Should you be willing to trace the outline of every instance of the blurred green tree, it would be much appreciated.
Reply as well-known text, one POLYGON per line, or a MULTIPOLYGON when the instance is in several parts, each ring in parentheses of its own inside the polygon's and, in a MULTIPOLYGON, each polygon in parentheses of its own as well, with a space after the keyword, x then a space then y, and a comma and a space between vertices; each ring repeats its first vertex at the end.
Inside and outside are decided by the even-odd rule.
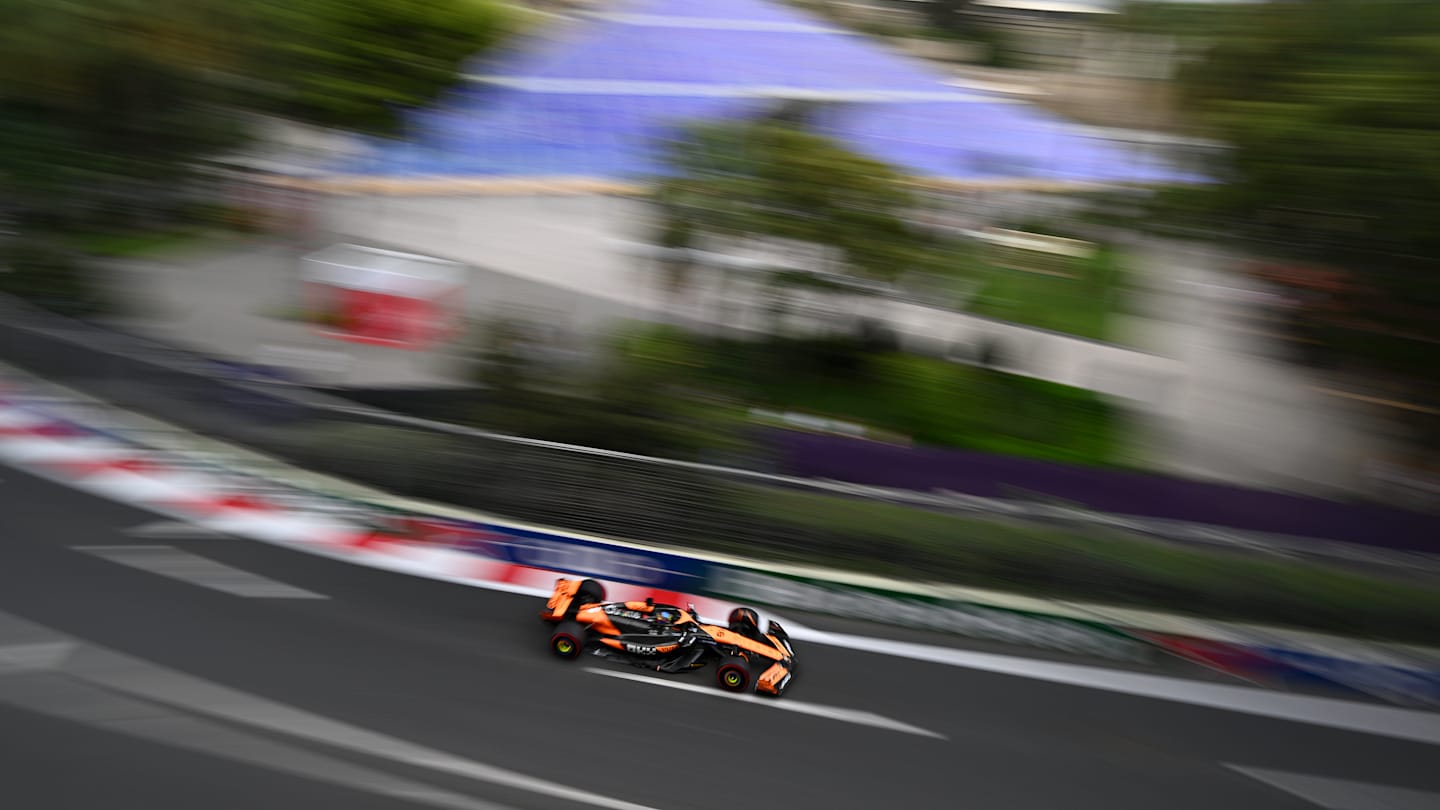
POLYGON ((549 355, 540 324, 501 318, 479 325, 472 378, 485 389, 469 420, 484 428, 532 438, 628 452, 696 459, 707 453, 738 448, 733 421, 718 416, 714 409, 686 395, 684 386, 700 357, 684 334, 640 325, 621 329, 599 357, 597 367, 582 371, 549 355))
POLYGON ((425 103, 460 80, 465 61, 489 49, 515 29, 519 18, 497 0, 307 0, 303 2, 263 1, 257 8, 258 59, 255 63, 259 105, 288 117, 324 126, 391 135, 401 126, 401 111, 425 103))
POLYGON ((246 16, 234 5, 198 0, 79 0, 63 3, 40 0, 0 0, 0 143, 0 217, 5 223, 0 237, 0 288, 77 315, 99 310, 104 302, 71 236, 78 233, 157 227, 186 204, 192 167, 197 159, 239 144, 244 134, 229 99, 241 66, 246 16))
POLYGON ((1181 74, 1189 105, 1232 146, 1220 194, 1226 206, 1250 221, 1252 231, 1314 246, 1327 255, 1339 252, 1359 258, 1440 257, 1440 229, 1434 228, 1440 202, 1440 93, 1435 92, 1440 70, 1440 6, 1412 0, 1311 0, 1301 3, 1264 4, 1237 10, 1236 25, 1218 38, 1207 57, 1181 74))
POLYGON ((243 132, 226 102, 241 62, 245 15, 222 3, 169 0, 86 0, 61 4, 39 0, 0 0, 6 25, 0 27, 0 172, 6 179, 5 212, 27 230, 60 230, 112 217, 147 218, 176 195, 186 169, 197 158, 238 144, 243 132))
POLYGON ((58 290, 83 287, 82 266, 74 246, 76 234, 164 228, 196 209, 198 169, 206 158, 218 157, 246 142, 254 112, 282 114, 304 122, 376 132, 394 131, 399 111, 424 101, 460 81, 461 60, 494 44, 509 29, 506 8, 491 0, 258 0, 248 3, 203 0, 0 0, 0 163, 0 264, 25 271, 0 275, 0 289, 22 294, 43 288, 50 303, 58 290), (68 274, 64 283, 44 281, 45 275, 68 274))
MULTIPOLYGON (((1440 4, 1406 0, 1308 0, 1208 10, 1199 33, 1210 43, 1204 57, 1181 71, 1182 98, 1194 121, 1230 147, 1210 167, 1217 184, 1162 194, 1161 202, 1171 216, 1209 223, 1213 231, 1243 237, 1273 255, 1340 266, 1376 293, 1350 302, 1351 325, 1417 338, 1413 361, 1434 362, 1426 346, 1436 338, 1440 297, 1440 149, 1440 4)), ((1171 18, 1156 14, 1132 18, 1151 28, 1171 18)))
POLYGON ((773 268, 759 268, 775 286, 802 286, 864 292, 866 283, 889 283, 908 270, 933 263, 932 239, 913 227, 909 218, 918 202, 903 177, 891 166, 850 151, 809 126, 816 109, 784 105, 772 114, 754 120, 702 124, 691 128, 672 145, 667 159, 672 173, 660 183, 654 196, 661 218, 656 242, 668 252, 662 261, 668 287, 674 292, 695 278, 694 249, 720 252, 751 249, 783 259, 773 268))
POLYGON ((931 25, 943 31, 954 33, 971 33, 976 27, 968 15, 974 0, 931 0, 924 6, 926 16, 931 25))

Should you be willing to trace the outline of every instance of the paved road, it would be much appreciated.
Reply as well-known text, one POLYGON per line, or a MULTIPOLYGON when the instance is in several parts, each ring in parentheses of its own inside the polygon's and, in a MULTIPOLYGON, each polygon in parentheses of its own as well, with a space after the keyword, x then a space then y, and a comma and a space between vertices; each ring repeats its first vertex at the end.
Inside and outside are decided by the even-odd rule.
POLYGON ((546 655, 536 599, 414 579, 226 537, 137 537, 126 530, 154 522, 154 516, 0 469, 0 796, 0 805, 19 808, 487 807, 546 808, 647 806, 656 808, 960 806, 993 809, 1289 808, 1424 807, 1440 798, 1432 745, 815 644, 801 649, 805 671, 784 701, 738 701, 718 694, 699 676, 694 692, 618 677, 639 672, 564 664, 546 655), (1343 798, 1354 781, 1389 786, 1385 804, 1343 798))

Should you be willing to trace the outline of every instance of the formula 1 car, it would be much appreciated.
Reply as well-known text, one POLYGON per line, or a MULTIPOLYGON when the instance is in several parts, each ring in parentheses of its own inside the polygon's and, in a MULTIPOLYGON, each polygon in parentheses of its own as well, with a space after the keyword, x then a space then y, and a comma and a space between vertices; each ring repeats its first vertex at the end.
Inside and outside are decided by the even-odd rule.
POLYGON ((727 626, 701 623, 693 606, 684 609, 652 601, 606 602, 603 585, 595 580, 573 580, 561 578, 540 616, 555 626, 550 638, 550 650, 562 659, 574 660, 587 653, 663 673, 681 673, 702 669, 713 662, 718 685, 724 690, 742 693, 750 692, 779 697, 789 684, 795 669, 794 652, 788 635, 778 622, 770 621, 766 632, 760 632, 758 614, 750 608, 737 608, 730 613, 727 626))

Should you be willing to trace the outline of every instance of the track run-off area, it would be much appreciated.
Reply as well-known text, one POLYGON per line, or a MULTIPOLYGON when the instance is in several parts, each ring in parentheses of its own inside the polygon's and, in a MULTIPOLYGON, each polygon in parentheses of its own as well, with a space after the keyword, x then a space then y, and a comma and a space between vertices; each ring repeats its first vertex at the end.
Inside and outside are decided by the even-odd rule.
POLYGON ((1156 808, 1424 808, 1440 806, 1440 714, 1328 697, 1263 691, 1179 664, 1121 669, 1006 650, 970 648, 950 637, 797 616, 801 672, 784 699, 738 698, 717 691, 707 674, 661 677, 592 660, 569 664, 549 656, 536 595, 478 588, 358 566, 177 523, 156 524, 155 515, 6 468, 0 486, 0 756, 7 805, 22 808, 336 806, 351 808, 666 808, 793 807, 1156 808))

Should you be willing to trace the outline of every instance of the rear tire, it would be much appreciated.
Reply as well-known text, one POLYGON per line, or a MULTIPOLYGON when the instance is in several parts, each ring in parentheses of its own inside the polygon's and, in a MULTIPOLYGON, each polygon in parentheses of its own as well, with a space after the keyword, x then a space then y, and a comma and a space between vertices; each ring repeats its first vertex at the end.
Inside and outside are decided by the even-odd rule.
POLYGON ((753 690, 753 678, 749 662, 745 657, 736 655, 730 655, 721 659, 717 665, 716 677, 718 685, 725 691, 736 693, 747 693, 753 690))
POLYGON ((552 634, 550 640, 550 649, 556 656, 566 660, 575 660, 583 653, 586 636, 586 630, 584 626, 575 621, 567 621, 561 623, 552 634))

